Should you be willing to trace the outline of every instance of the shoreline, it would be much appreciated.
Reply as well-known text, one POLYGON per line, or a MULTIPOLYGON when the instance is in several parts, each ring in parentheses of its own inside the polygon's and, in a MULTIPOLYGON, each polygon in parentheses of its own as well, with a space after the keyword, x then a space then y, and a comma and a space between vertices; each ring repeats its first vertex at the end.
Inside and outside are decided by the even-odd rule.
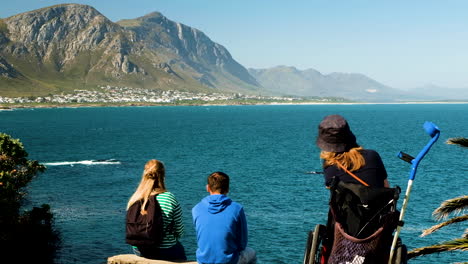
POLYGON ((73 108, 96 107, 136 107, 165 106, 236 106, 259 105, 393 105, 416 104, 426 105, 429 104, 468 104, 468 101, 418 101, 396 102, 312 102, 314 101, 306 102, 244 102, 237 102, 195 103, 179 103, 175 104, 165 103, 137 103, 139 102, 131 103, 88 103, 90 104, 82 103, 49 104, 0 104, 0 111, 5 111, 17 109, 31 109, 54 108, 73 108))

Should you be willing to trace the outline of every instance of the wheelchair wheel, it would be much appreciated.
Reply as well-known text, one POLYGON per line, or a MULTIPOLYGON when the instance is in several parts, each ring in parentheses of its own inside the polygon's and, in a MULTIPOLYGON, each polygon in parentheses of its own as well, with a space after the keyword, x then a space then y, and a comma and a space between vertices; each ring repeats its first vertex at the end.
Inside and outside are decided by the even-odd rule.
POLYGON ((407 264, 407 249, 406 245, 402 244, 401 240, 402 239, 398 238, 396 248, 394 253, 394 257, 392 263, 393 264, 407 264))
POLYGON ((325 234, 326 227, 323 225, 317 224, 314 229, 314 230, 309 231, 309 233, 305 251, 303 264, 320 264, 321 262, 321 248, 322 244, 325 234))

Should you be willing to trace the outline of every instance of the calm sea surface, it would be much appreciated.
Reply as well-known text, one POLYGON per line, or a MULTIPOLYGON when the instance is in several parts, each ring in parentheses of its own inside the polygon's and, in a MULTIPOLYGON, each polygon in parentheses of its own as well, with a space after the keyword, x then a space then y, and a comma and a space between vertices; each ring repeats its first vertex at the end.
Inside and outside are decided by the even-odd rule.
MULTIPOLYGON (((191 220, 191 208, 207 194, 204 188, 207 175, 218 170, 228 173, 231 177, 230 197, 244 205, 249 225, 249 245, 257 250, 259 263, 301 264, 308 230, 326 221, 328 191, 324 188, 322 175, 306 173, 320 170, 319 149, 314 145, 317 125, 325 115, 338 113, 347 118, 361 146, 379 151, 387 168, 391 185, 399 185, 405 191, 411 166, 395 157, 400 150, 415 156, 429 140, 422 127, 424 121, 432 121, 442 130, 441 137, 419 166, 401 235, 403 241, 410 249, 460 237, 466 228, 466 224, 446 228, 424 238, 418 237, 422 230, 437 223, 431 216, 432 211, 444 200, 467 194, 468 178, 468 149, 443 143, 450 137, 468 137, 468 104, 403 105, 298 105, 276 106, 210 106, 26 109, 0 112, 0 131, 21 139, 30 157, 47 165, 47 171, 36 178, 29 187, 30 206, 46 203, 51 205, 55 218, 56 227, 62 234, 63 243, 57 263, 105 263, 108 256, 132 252, 124 240, 124 222, 126 202, 138 184, 146 160, 157 158, 165 163, 168 189, 174 193, 182 206, 186 233, 182 240, 190 259, 195 259, 196 239, 191 220)), ((446 253, 413 259, 410 263, 451 263, 468 260, 466 253, 446 253)))

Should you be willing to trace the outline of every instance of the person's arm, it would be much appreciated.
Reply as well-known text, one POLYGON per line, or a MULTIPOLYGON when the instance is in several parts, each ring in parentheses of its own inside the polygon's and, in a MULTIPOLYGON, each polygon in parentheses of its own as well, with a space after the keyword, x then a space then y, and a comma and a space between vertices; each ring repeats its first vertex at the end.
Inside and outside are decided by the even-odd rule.
POLYGON ((240 246, 239 244, 240 250, 240 251, 244 250, 246 248, 248 240, 248 233, 247 222, 245 214, 243 209, 242 207, 239 213, 239 238, 240 246))
POLYGON ((376 154, 377 160, 376 160, 378 168, 378 175, 383 178, 383 183, 384 187, 389 188, 390 188, 390 185, 388 179, 388 175, 384 164, 383 161, 380 156, 377 152, 375 152, 376 154))
POLYGON ((323 171, 325 186, 328 189, 330 189, 330 187, 334 173, 331 172, 331 167, 329 166, 327 167, 325 167, 323 171))
POLYGON ((179 238, 183 235, 184 231, 184 226, 182 220, 182 212, 180 204, 175 200, 173 215, 174 227, 173 225, 174 235, 178 238, 179 238))

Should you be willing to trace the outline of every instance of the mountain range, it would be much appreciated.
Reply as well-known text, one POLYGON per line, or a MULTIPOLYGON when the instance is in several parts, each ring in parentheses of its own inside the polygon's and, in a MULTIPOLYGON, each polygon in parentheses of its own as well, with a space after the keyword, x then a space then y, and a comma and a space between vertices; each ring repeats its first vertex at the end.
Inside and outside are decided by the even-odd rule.
POLYGON ((249 71, 264 87, 272 92, 279 94, 290 95, 329 97, 341 97, 354 100, 371 101, 386 101, 401 100, 406 94, 405 92, 392 88, 373 80, 362 74, 350 73, 333 73, 325 75, 313 69, 308 69, 303 71, 299 70, 294 67, 280 66, 267 69, 249 69, 249 71))
POLYGON ((362 101, 392 101, 419 98, 410 93, 389 87, 361 74, 353 73, 333 73, 325 75, 313 69, 299 70, 293 67, 280 66, 267 69, 247 69, 236 61, 225 47, 212 41, 209 37, 199 30, 170 20, 157 11, 138 18, 112 22, 91 6, 76 4, 61 4, 15 15, 0 20, 0 96, 32 96, 70 92, 76 89, 95 89, 99 86, 108 85, 112 86, 144 88, 159 90, 175 90, 197 92, 215 92, 275 95, 338 97, 362 101))
POLYGON ((92 89, 100 85, 109 85, 135 87, 165 90, 200 91, 255 92, 260 86, 244 67, 235 61, 224 47, 211 41, 203 32, 170 20, 156 12, 131 20, 125 20, 114 23, 90 6, 74 4, 63 4, 19 14, 2 20, 0 24, 0 93, 4 95, 25 94, 37 94, 65 92, 77 89, 92 89))

